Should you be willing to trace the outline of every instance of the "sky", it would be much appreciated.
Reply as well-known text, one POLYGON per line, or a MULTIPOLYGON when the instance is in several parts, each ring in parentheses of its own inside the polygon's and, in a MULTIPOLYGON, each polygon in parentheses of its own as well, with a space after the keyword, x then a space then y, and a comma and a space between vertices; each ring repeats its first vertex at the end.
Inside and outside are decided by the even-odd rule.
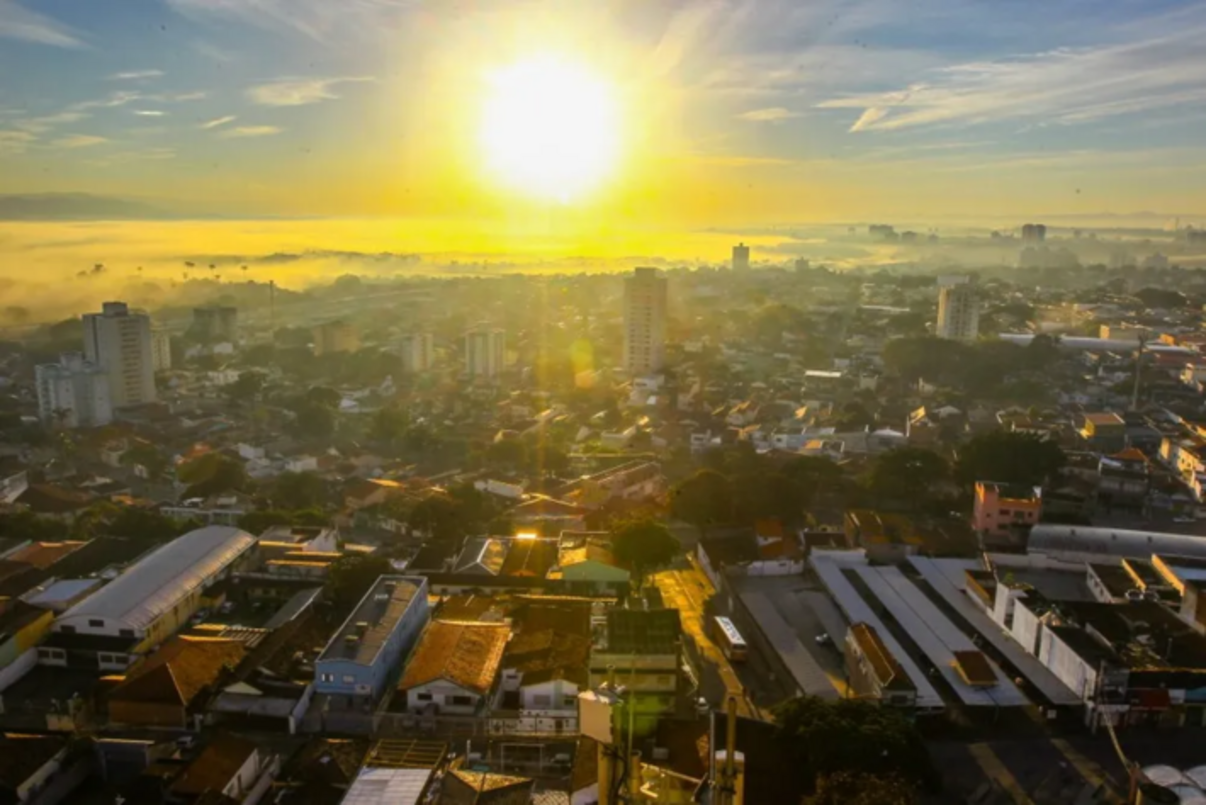
POLYGON ((389 217, 476 223, 542 215, 596 227, 702 227, 899 218, 917 221, 972 215, 1010 223, 1036 215, 1154 212, 1206 216, 1206 48, 1206 3, 1163 0, 590 0, 0 0, 0 193, 83 192, 149 200, 168 209, 247 216, 389 217), (612 89, 619 113, 617 161, 597 188, 570 202, 528 199, 488 177, 479 132, 490 74, 510 64, 549 54, 580 66, 612 89))

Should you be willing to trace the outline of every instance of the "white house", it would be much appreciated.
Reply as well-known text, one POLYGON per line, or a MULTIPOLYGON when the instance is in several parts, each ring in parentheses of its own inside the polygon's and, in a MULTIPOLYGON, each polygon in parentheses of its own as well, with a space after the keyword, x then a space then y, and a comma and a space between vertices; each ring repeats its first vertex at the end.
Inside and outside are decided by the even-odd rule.
POLYGON ((504 624, 433 621, 424 633, 409 662, 397 690, 408 712, 431 715, 475 715, 489 698, 495 684, 504 650, 510 635, 510 627, 504 624))

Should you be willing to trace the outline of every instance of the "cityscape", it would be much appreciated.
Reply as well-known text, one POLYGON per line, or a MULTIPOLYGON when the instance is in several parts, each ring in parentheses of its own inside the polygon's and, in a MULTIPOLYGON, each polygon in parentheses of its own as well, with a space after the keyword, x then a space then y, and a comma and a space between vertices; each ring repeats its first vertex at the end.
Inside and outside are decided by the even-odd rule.
POLYGON ((1206 801, 1206 216, 1200 133, 1206 6, 1192 0, 1076 6, 762 0, 434 3, 405 0, 122 0, 0 0, 0 610, 0 802, 39 805, 1198 805, 1206 801))

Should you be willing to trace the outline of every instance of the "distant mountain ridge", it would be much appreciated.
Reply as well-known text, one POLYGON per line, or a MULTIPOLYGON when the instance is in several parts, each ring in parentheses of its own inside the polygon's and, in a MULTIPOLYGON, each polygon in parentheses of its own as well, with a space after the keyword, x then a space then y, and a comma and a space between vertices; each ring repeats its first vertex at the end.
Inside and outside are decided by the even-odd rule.
POLYGON ((0 194, 0 220, 15 221, 111 220, 138 220, 179 218, 180 214, 148 203, 115 197, 93 195, 85 193, 40 193, 36 194, 0 194))

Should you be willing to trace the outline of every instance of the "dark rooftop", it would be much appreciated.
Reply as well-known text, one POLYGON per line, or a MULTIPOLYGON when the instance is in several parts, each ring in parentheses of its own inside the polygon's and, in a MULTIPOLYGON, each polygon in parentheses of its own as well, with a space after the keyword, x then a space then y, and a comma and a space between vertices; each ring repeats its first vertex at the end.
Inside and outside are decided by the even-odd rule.
POLYGON ((366 665, 371 664, 398 622, 402 617, 419 591, 423 580, 398 576, 381 576, 365 596, 352 614, 324 649, 319 661, 343 659, 366 665))
POLYGON ((679 611, 675 609, 640 610, 624 609, 612 609, 607 612, 607 652, 626 654, 661 654, 674 652, 681 637, 682 630, 679 611))

